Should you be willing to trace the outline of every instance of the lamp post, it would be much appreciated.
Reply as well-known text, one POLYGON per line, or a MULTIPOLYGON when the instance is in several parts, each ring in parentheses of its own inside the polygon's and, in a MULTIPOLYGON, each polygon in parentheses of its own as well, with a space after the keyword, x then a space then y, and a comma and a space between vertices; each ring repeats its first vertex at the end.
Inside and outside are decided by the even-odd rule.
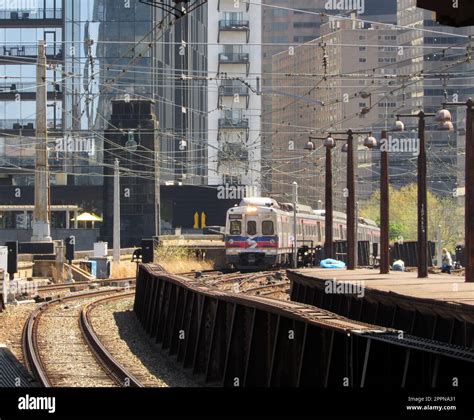
MULTIPOLYGON (((437 114, 427 113, 421 110, 418 114, 401 114, 397 115, 397 121, 400 122, 399 117, 414 118, 418 118, 418 133, 420 144, 420 151, 418 157, 418 240, 417 244, 418 262, 418 278, 428 278, 428 260, 427 262, 428 251, 427 226, 428 228, 427 199, 427 161, 426 152, 425 129, 425 117, 433 117, 437 114)), ((400 127, 404 125, 401 123, 400 127)))
MULTIPOLYGON (((389 165, 388 148, 381 151, 380 163, 381 167, 380 180, 380 227, 381 231, 380 242, 380 274, 388 274, 390 269, 390 259, 389 236, 389 211, 390 207, 389 200, 389 165)), ((382 137, 381 141, 385 140, 388 141, 387 136, 387 132, 385 129, 382 133, 382 137)))
POLYGON ((309 141, 305 147, 306 150, 314 151, 315 149, 314 143, 310 140, 324 140, 324 145, 326 149, 325 187, 325 235, 324 254, 325 258, 334 258, 333 251, 333 182, 332 159, 332 150, 336 145, 336 140, 330 135, 327 137, 309 137, 309 141))
POLYGON ((379 143, 374 137, 368 136, 364 142, 364 146, 370 149, 380 146, 381 154, 380 163, 381 167, 380 178, 380 234, 380 274, 388 274, 390 269, 389 252, 389 173, 388 169, 389 165, 388 152, 388 147, 383 147, 383 142, 387 142, 387 130, 383 130, 381 134, 381 138, 379 143))
MULTIPOLYGON (((474 123, 474 101, 470 97, 465 103, 453 102, 442 103, 444 107, 449 106, 466 106, 466 114, 465 169, 465 253, 466 257, 465 270, 465 282, 474 282, 474 219, 472 216, 474 213, 474 153, 473 143, 474 123)), ((451 114, 447 109, 441 109, 437 115, 437 120, 443 125, 446 130, 453 130, 451 114)))
POLYGON ((373 134, 369 131, 354 131, 350 128, 347 132, 335 133, 336 134, 347 134, 347 142, 343 150, 347 150, 347 191, 348 191, 346 204, 347 220, 347 270, 355 270, 357 263, 356 259, 357 251, 357 236, 356 203, 355 170, 357 163, 356 155, 354 152, 354 135, 369 135, 369 139, 373 134))

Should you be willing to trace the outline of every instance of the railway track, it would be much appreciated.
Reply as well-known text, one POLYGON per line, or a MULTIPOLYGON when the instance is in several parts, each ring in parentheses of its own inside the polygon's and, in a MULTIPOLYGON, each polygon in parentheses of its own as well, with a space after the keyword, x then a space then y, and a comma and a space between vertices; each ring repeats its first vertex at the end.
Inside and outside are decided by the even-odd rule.
POLYGON ((42 286, 38 286, 38 293, 45 292, 50 292, 66 290, 75 287, 87 287, 93 284, 96 284, 100 286, 106 286, 115 283, 129 282, 127 283, 132 284, 137 280, 134 278, 120 278, 118 279, 104 279, 96 280, 88 282, 79 282, 64 284, 57 284, 42 286))
POLYGON ((107 351, 100 342, 91 327, 88 312, 97 297, 101 298, 105 295, 107 299, 119 299, 129 296, 130 293, 116 294, 124 290, 119 288, 104 290, 99 290, 56 299, 41 305, 31 314, 25 325, 22 338, 24 357, 29 370, 40 385, 44 387, 78 386, 87 387, 141 386, 139 382, 122 367, 107 351), (63 347, 62 341, 66 342, 63 347))
POLYGON ((125 369, 111 354, 106 348, 98 337, 92 326, 91 317, 91 313, 96 306, 105 304, 116 300, 125 298, 134 295, 134 291, 116 296, 108 296, 97 300, 83 307, 80 316, 80 327, 86 340, 94 354, 101 364, 109 373, 114 379, 117 384, 128 387, 143 387, 142 383, 132 374, 125 369))
POLYGON ((289 297, 289 288, 290 284, 284 271, 280 270, 270 270, 272 271, 255 272, 251 273, 233 272, 227 273, 219 271, 215 271, 192 273, 185 273, 181 275, 198 281, 202 281, 206 286, 223 291, 227 291, 241 294, 256 295, 279 298, 283 295, 289 297))

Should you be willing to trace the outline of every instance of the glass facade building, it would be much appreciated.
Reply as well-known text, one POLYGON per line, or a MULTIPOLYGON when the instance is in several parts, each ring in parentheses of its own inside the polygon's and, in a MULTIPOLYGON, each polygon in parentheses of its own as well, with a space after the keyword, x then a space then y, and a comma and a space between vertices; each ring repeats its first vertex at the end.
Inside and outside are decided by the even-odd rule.
POLYGON ((162 175, 162 182, 176 181, 197 185, 205 184, 207 147, 207 80, 206 41, 207 7, 201 7, 169 27, 159 25, 164 16, 162 11, 134 0, 119 2, 112 0, 38 0, 29 10, 20 9, 0 11, 0 137, 0 186, 33 186, 35 119, 37 41, 43 38, 47 44, 48 121, 51 173, 52 185, 85 186, 103 186, 104 130, 123 132, 120 126, 112 127, 110 122, 112 100, 153 100, 159 125, 162 175), (182 54, 180 45, 186 45, 182 54))

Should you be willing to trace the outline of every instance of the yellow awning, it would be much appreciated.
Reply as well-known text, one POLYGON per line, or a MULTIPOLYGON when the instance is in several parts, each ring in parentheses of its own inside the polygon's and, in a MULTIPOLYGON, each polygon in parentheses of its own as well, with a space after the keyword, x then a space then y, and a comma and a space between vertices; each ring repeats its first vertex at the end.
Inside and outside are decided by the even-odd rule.
MULTIPOLYGON (((93 214, 86 212, 78 216, 77 219, 78 222, 102 222, 103 220, 102 218, 94 214, 93 214)), ((74 218, 73 221, 76 221, 74 218)))

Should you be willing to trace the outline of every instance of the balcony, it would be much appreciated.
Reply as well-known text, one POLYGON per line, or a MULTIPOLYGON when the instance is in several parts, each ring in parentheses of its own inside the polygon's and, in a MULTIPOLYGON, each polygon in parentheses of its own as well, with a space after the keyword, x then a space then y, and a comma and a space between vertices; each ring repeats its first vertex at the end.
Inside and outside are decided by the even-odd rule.
POLYGON ((247 119, 240 119, 224 118, 220 118, 218 123, 220 129, 248 129, 249 127, 249 120, 247 119))
POLYGON ((219 134, 219 138, 221 138, 223 133, 227 131, 239 131, 244 133, 244 137, 248 142, 249 136, 249 120, 241 118, 240 119, 232 118, 220 118, 218 121, 219 134))
POLYGON ((221 65, 239 65, 241 64, 246 66, 246 75, 249 75, 250 66, 249 53, 219 53, 219 59, 218 72, 220 73, 221 65))
POLYGON ((53 8, 49 9, 36 9, 35 11, 25 10, 6 10, 0 11, 0 27, 27 27, 31 26, 38 27, 61 27, 63 22, 62 21, 63 16, 62 9, 56 9, 53 8))
POLYGON ((245 98, 246 104, 247 109, 249 105, 250 96, 249 93, 249 88, 238 81, 237 83, 228 84, 224 84, 219 87, 218 93, 219 97, 218 102, 219 100, 218 106, 222 105, 223 98, 227 97, 233 98, 233 103, 237 103, 240 102, 241 97, 245 98), (238 101, 235 100, 238 99, 238 101))
POLYGON ((249 43, 250 28, 250 24, 248 20, 232 19, 225 19, 219 21, 219 27, 218 42, 220 42, 220 38, 221 32, 246 32, 246 42, 249 43))
POLYGON ((218 153, 218 159, 221 161, 248 161, 249 155, 248 150, 246 150, 244 145, 240 143, 225 143, 222 148, 218 153))
MULTIPOLYGON (((8 44, 6 45, 2 45, 0 49, 0 63, 3 64, 17 64, 24 59, 25 63, 31 63, 33 59, 37 59, 37 54, 38 48, 34 45, 20 45, 8 44), (10 56, 15 58, 15 60, 11 60, 10 56)), ((63 54, 62 49, 54 46, 46 46, 46 57, 49 62, 56 61, 63 61, 63 54)))
MULTIPOLYGON (((8 101, 13 100, 17 100, 19 95, 20 100, 36 100, 36 83, 12 83, 10 84, 0 84, 0 100, 8 101)), ((56 84, 48 83, 47 88, 47 97, 48 101, 62 100, 62 87, 60 84, 56 84)))

